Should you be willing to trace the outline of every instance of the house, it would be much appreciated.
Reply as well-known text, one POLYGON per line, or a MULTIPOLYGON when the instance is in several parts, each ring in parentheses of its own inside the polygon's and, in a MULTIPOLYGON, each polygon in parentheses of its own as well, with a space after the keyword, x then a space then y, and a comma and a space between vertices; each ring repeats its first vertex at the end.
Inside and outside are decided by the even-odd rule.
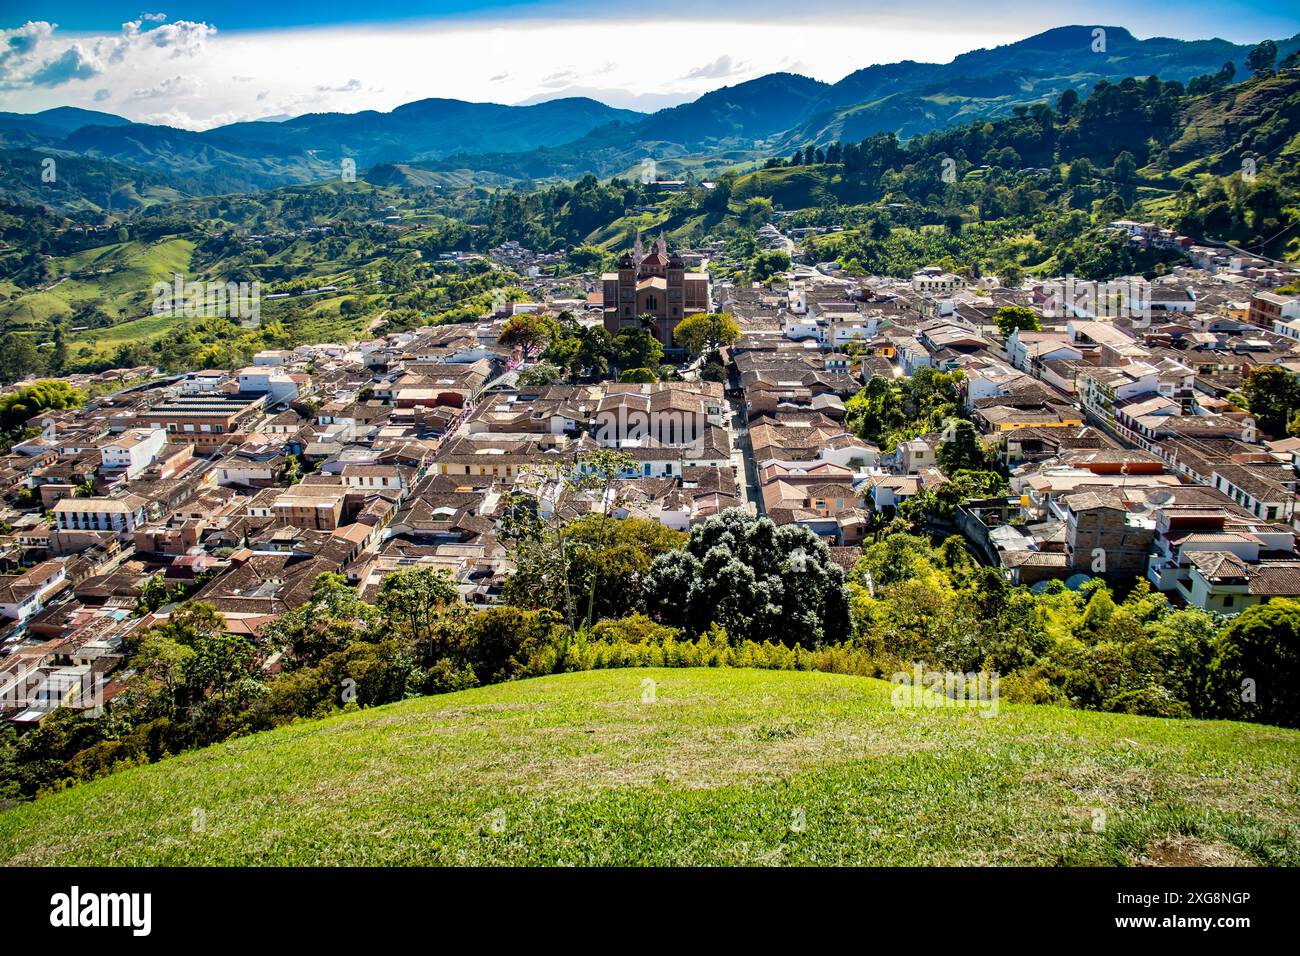
POLYGON ((101 446, 102 471, 108 476, 120 476, 130 479, 138 478, 151 465, 167 443, 167 432, 160 428, 134 428, 127 430, 101 446))
POLYGON ((144 524, 148 502, 139 496, 129 493, 120 497, 110 498, 91 497, 83 498, 66 498, 57 503, 53 509, 56 527, 59 532, 110 532, 125 540, 129 539, 137 528, 144 524))
POLYGON ((0 616, 22 622, 36 614, 42 609, 45 598, 57 591, 66 583, 66 567, 63 561, 46 561, 18 574, 0 576, 0 616))

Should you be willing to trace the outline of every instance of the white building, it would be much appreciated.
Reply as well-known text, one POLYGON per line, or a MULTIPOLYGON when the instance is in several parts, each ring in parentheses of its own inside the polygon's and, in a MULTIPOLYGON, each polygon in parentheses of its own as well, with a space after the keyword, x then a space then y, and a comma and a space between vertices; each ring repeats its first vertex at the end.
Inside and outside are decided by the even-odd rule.
POLYGON ((295 381, 276 366, 253 366, 242 369, 238 374, 239 391, 267 395, 267 405, 277 405, 291 401, 298 396, 298 387, 295 381))
POLYGON ((66 579, 65 566, 61 561, 46 561, 19 574, 0 576, 0 615, 13 620, 24 621, 41 610, 44 598, 61 586, 66 579))
POLYGON ((127 430, 105 445, 101 446, 101 463, 104 471, 124 475, 129 480, 136 479, 154 462, 166 443, 167 433, 163 428, 140 428, 127 430))
POLYGON ((114 498, 66 498, 58 502, 53 509, 58 531, 84 531, 113 532, 125 539, 145 523, 147 501, 139 496, 129 494, 114 498))
POLYGON ((966 280, 957 275, 943 272, 936 267, 927 267, 914 273, 911 280, 913 291, 924 293, 953 292, 966 287, 966 280))

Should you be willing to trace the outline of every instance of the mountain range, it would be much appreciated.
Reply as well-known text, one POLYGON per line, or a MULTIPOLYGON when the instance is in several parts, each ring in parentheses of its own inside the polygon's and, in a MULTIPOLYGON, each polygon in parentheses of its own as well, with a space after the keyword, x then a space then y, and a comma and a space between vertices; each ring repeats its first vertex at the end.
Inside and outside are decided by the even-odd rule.
MULTIPOLYGON (((647 157, 655 160, 658 175, 670 175, 694 164, 715 164, 891 131, 904 138, 963 122, 1009 114, 1017 107, 1055 98, 1066 88, 1085 94, 1099 81, 1151 75, 1184 82, 1233 62, 1241 69, 1251 47, 1220 40, 1138 39, 1123 27, 1073 26, 1057 28, 1001 47, 971 51, 943 64, 910 61, 866 67, 831 85, 793 73, 776 73, 704 94, 694 101, 647 115, 614 108, 587 98, 563 98, 521 107, 428 98, 383 112, 309 114, 275 122, 243 122, 198 132, 132 122, 110 114, 64 107, 33 114, 0 113, 0 165, 16 167, 15 150, 109 162, 154 175, 156 185, 190 195, 246 191, 338 178, 348 158, 378 180, 422 186, 488 184, 633 172, 647 157)), ((1279 59, 1300 47, 1299 36, 1277 42, 1279 59)), ((16 187, 0 182, 0 194, 13 197, 16 187)))

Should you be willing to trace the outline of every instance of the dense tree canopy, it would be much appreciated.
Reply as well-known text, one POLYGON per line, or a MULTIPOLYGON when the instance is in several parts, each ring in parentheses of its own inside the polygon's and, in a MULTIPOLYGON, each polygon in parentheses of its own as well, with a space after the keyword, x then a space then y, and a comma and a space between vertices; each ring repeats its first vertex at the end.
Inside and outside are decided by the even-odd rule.
POLYGON ((685 548, 656 557, 645 578, 644 593, 649 614, 658 620, 699 634, 716 622, 734 638, 789 643, 804 639, 811 647, 846 640, 850 629, 844 571, 832 561, 826 544, 808 529, 798 525, 775 526, 769 519, 750 516, 742 509, 729 509, 693 527, 685 548))

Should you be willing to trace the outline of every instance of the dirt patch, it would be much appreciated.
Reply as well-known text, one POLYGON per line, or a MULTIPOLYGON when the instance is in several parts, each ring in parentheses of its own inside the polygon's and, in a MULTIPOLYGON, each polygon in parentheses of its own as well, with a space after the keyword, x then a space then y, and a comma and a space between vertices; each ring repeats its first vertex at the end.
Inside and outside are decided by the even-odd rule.
POLYGON ((1138 865, 1160 867, 1251 866, 1252 862, 1232 846, 1220 843, 1184 836, 1163 839, 1150 844, 1137 861, 1138 865))

